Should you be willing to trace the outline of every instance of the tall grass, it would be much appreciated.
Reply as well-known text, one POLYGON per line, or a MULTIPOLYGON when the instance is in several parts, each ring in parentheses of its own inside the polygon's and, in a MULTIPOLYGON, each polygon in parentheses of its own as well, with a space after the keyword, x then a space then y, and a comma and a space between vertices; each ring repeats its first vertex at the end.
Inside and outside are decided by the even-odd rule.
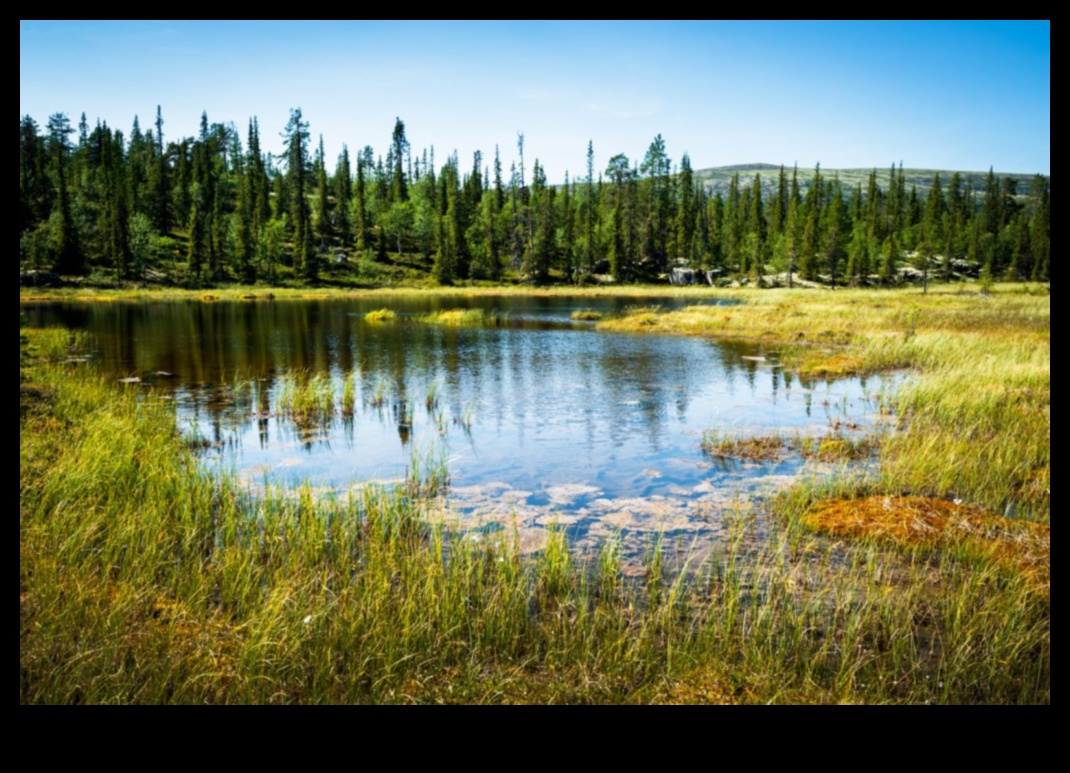
POLYGON ((329 499, 307 490, 248 493, 231 480, 205 475, 176 433, 173 409, 58 364, 37 364, 28 375, 50 396, 35 403, 20 424, 20 703, 286 703, 949 702, 1050 702, 1050 605, 1017 575, 951 552, 890 550, 877 541, 827 542, 807 531, 801 517, 819 496, 847 496, 852 491, 794 492, 781 503, 782 525, 764 526, 742 515, 730 520, 731 536, 720 554, 673 577, 661 570, 660 550, 651 545, 645 578, 630 580, 621 573, 618 543, 611 539, 590 564, 575 558, 560 530, 533 561, 523 557, 509 532, 476 541, 437 516, 426 494, 427 466, 413 472, 420 486, 366 487, 329 499))
MULTIPOLYGON (((328 422, 335 416, 337 411, 335 386, 329 374, 313 374, 300 372, 284 375, 279 381, 277 389, 276 410, 279 415, 287 416, 297 426, 308 426, 328 422)), ((349 392, 350 406, 353 398, 353 387, 350 382, 349 392)), ((347 388, 343 384, 343 397, 347 388)))
POLYGON ((914 291, 842 291, 835 294, 775 291, 751 294, 748 303, 732 307, 692 306, 673 313, 644 308, 598 324, 601 331, 648 332, 759 340, 779 348, 782 363, 804 379, 827 379, 899 369, 916 372, 893 400, 901 427, 881 447, 882 491, 962 499, 1008 515, 1043 521, 1050 519, 1050 296, 1003 288, 988 298, 956 288, 923 296, 914 291))

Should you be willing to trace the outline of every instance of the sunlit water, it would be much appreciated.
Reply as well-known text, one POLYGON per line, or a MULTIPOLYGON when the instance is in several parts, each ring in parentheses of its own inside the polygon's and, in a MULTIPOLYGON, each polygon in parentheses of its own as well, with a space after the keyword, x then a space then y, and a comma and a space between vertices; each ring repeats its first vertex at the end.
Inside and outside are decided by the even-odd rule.
MULTIPOLYGON (((204 464, 232 473, 251 486, 306 483, 318 492, 344 491, 355 485, 403 480, 415 463, 426 466, 445 459, 450 478, 446 505, 478 535, 503 528, 515 529, 526 549, 538 549, 553 523, 567 528, 576 545, 594 545, 612 533, 638 544, 641 536, 659 533, 680 543, 708 543, 722 528, 724 513, 782 489, 799 475, 829 471, 794 456, 780 462, 727 464, 703 454, 703 431, 824 435, 839 423, 871 426, 878 401, 892 383, 881 379, 803 383, 776 367, 776 353, 755 345, 676 337, 601 334, 591 324, 570 322, 570 313, 580 308, 615 313, 634 302, 622 299, 562 298, 438 298, 394 301, 373 300, 206 303, 192 302, 39 305, 28 310, 32 324, 66 326, 90 331, 99 347, 94 358, 115 379, 141 379, 131 386, 175 401, 178 426, 204 446, 204 464), (298 426, 279 407, 286 377, 329 376, 338 410, 331 418, 298 426), (433 309, 479 307, 501 315, 497 327, 449 329, 420 323, 412 317, 433 309), (385 306, 398 310, 401 320, 383 325, 365 321, 366 312, 385 306), (343 382, 352 374, 355 396, 353 417, 341 417, 343 382)), ((662 306, 683 305, 680 300, 662 300, 662 306)))

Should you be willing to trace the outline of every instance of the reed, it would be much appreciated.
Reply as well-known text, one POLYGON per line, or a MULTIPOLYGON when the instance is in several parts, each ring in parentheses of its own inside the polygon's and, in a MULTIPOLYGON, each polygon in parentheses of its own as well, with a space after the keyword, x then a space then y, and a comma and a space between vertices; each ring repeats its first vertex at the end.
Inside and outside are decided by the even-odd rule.
POLYGON ((329 374, 312 374, 305 372, 295 372, 283 376, 279 381, 277 389, 276 412, 290 419, 295 425, 304 427, 329 422, 337 413, 335 385, 329 374))

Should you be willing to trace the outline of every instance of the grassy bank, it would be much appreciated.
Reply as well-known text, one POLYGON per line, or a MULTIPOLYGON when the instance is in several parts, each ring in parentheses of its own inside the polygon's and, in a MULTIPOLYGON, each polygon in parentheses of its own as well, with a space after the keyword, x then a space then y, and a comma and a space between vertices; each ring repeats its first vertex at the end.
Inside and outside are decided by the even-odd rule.
POLYGON ((902 369, 910 375, 895 402, 900 428, 881 443, 881 477, 875 492, 958 499, 1004 514, 1046 523, 1050 518, 1050 296, 1041 290, 1006 287, 989 296, 953 290, 922 295, 915 291, 842 291, 834 293, 767 291, 748 294, 746 303, 732 307, 692 306, 672 313, 647 308, 598 323, 599 330, 749 339, 765 343, 788 369, 803 377, 818 379, 902 369))
MULTIPOLYGON (((419 481, 396 489, 361 489, 334 501, 315 498, 310 491, 273 491, 254 499, 232 482, 201 473, 188 443, 176 435, 173 408, 147 394, 115 388, 65 360, 84 342, 62 331, 31 331, 20 431, 20 703, 392 703, 963 702, 1050 703, 1050 597, 1038 592, 1036 572, 1004 556, 1014 540, 966 546, 947 538, 889 541, 886 531, 839 533, 814 516, 821 501, 860 502, 863 492, 847 486, 791 492, 778 503, 779 521, 757 524, 747 512, 734 515, 724 552, 674 578, 663 573, 659 551, 651 546, 644 580, 625 579, 612 541, 591 564, 579 565, 559 534, 535 560, 522 559, 507 536, 495 543, 468 541, 432 515, 419 481)), ((1035 431, 1033 408, 1019 413, 998 389, 984 402, 985 388, 1047 384, 1040 351, 1020 352, 1022 334, 1040 348, 1041 323, 1024 324, 1031 298, 1013 299, 992 318, 1012 321, 1004 342, 995 337, 994 364, 969 369, 989 379, 984 390, 939 385, 969 364, 966 355, 934 354, 940 332, 919 325, 901 345, 915 349, 918 359, 899 363, 944 375, 933 385, 923 379, 900 402, 909 426, 977 418, 973 448, 1000 462, 988 441, 1010 427, 1035 431)), ((912 429, 881 447, 893 470, 907 481, 935 468, 899 456, 922 442, 912 429)), ((998 498, 1009 484, 1015 444, 990 488, 966 474, 958 483, 998 498)), ((1035 520, 1047 520, 1046 500, 1028 500, 1016 489, 1012 499, 1035 520)), ((865 356, 865 345, 852 337, 850 356, 865 356)), ((290 404, 295 411, 307 403, 296 386, 290 404)), ((950 450, 939 445, 924 450, 935 457, 950 450)))

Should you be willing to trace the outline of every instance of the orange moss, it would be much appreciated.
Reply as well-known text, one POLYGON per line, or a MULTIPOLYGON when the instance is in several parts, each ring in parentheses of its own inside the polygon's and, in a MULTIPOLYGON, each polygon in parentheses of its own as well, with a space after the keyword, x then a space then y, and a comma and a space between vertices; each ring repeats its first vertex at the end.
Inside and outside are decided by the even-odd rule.
POLYGON ((874 539, 901 547, 963 548, 1012 571, 1026 576, 1046 597, 1050 597, 1050 526, 998 517, 979 507, 923 497, 878 497, 855 500, 828 500, 817 503, 801 518, 804 528, 836 538, 874 539))

